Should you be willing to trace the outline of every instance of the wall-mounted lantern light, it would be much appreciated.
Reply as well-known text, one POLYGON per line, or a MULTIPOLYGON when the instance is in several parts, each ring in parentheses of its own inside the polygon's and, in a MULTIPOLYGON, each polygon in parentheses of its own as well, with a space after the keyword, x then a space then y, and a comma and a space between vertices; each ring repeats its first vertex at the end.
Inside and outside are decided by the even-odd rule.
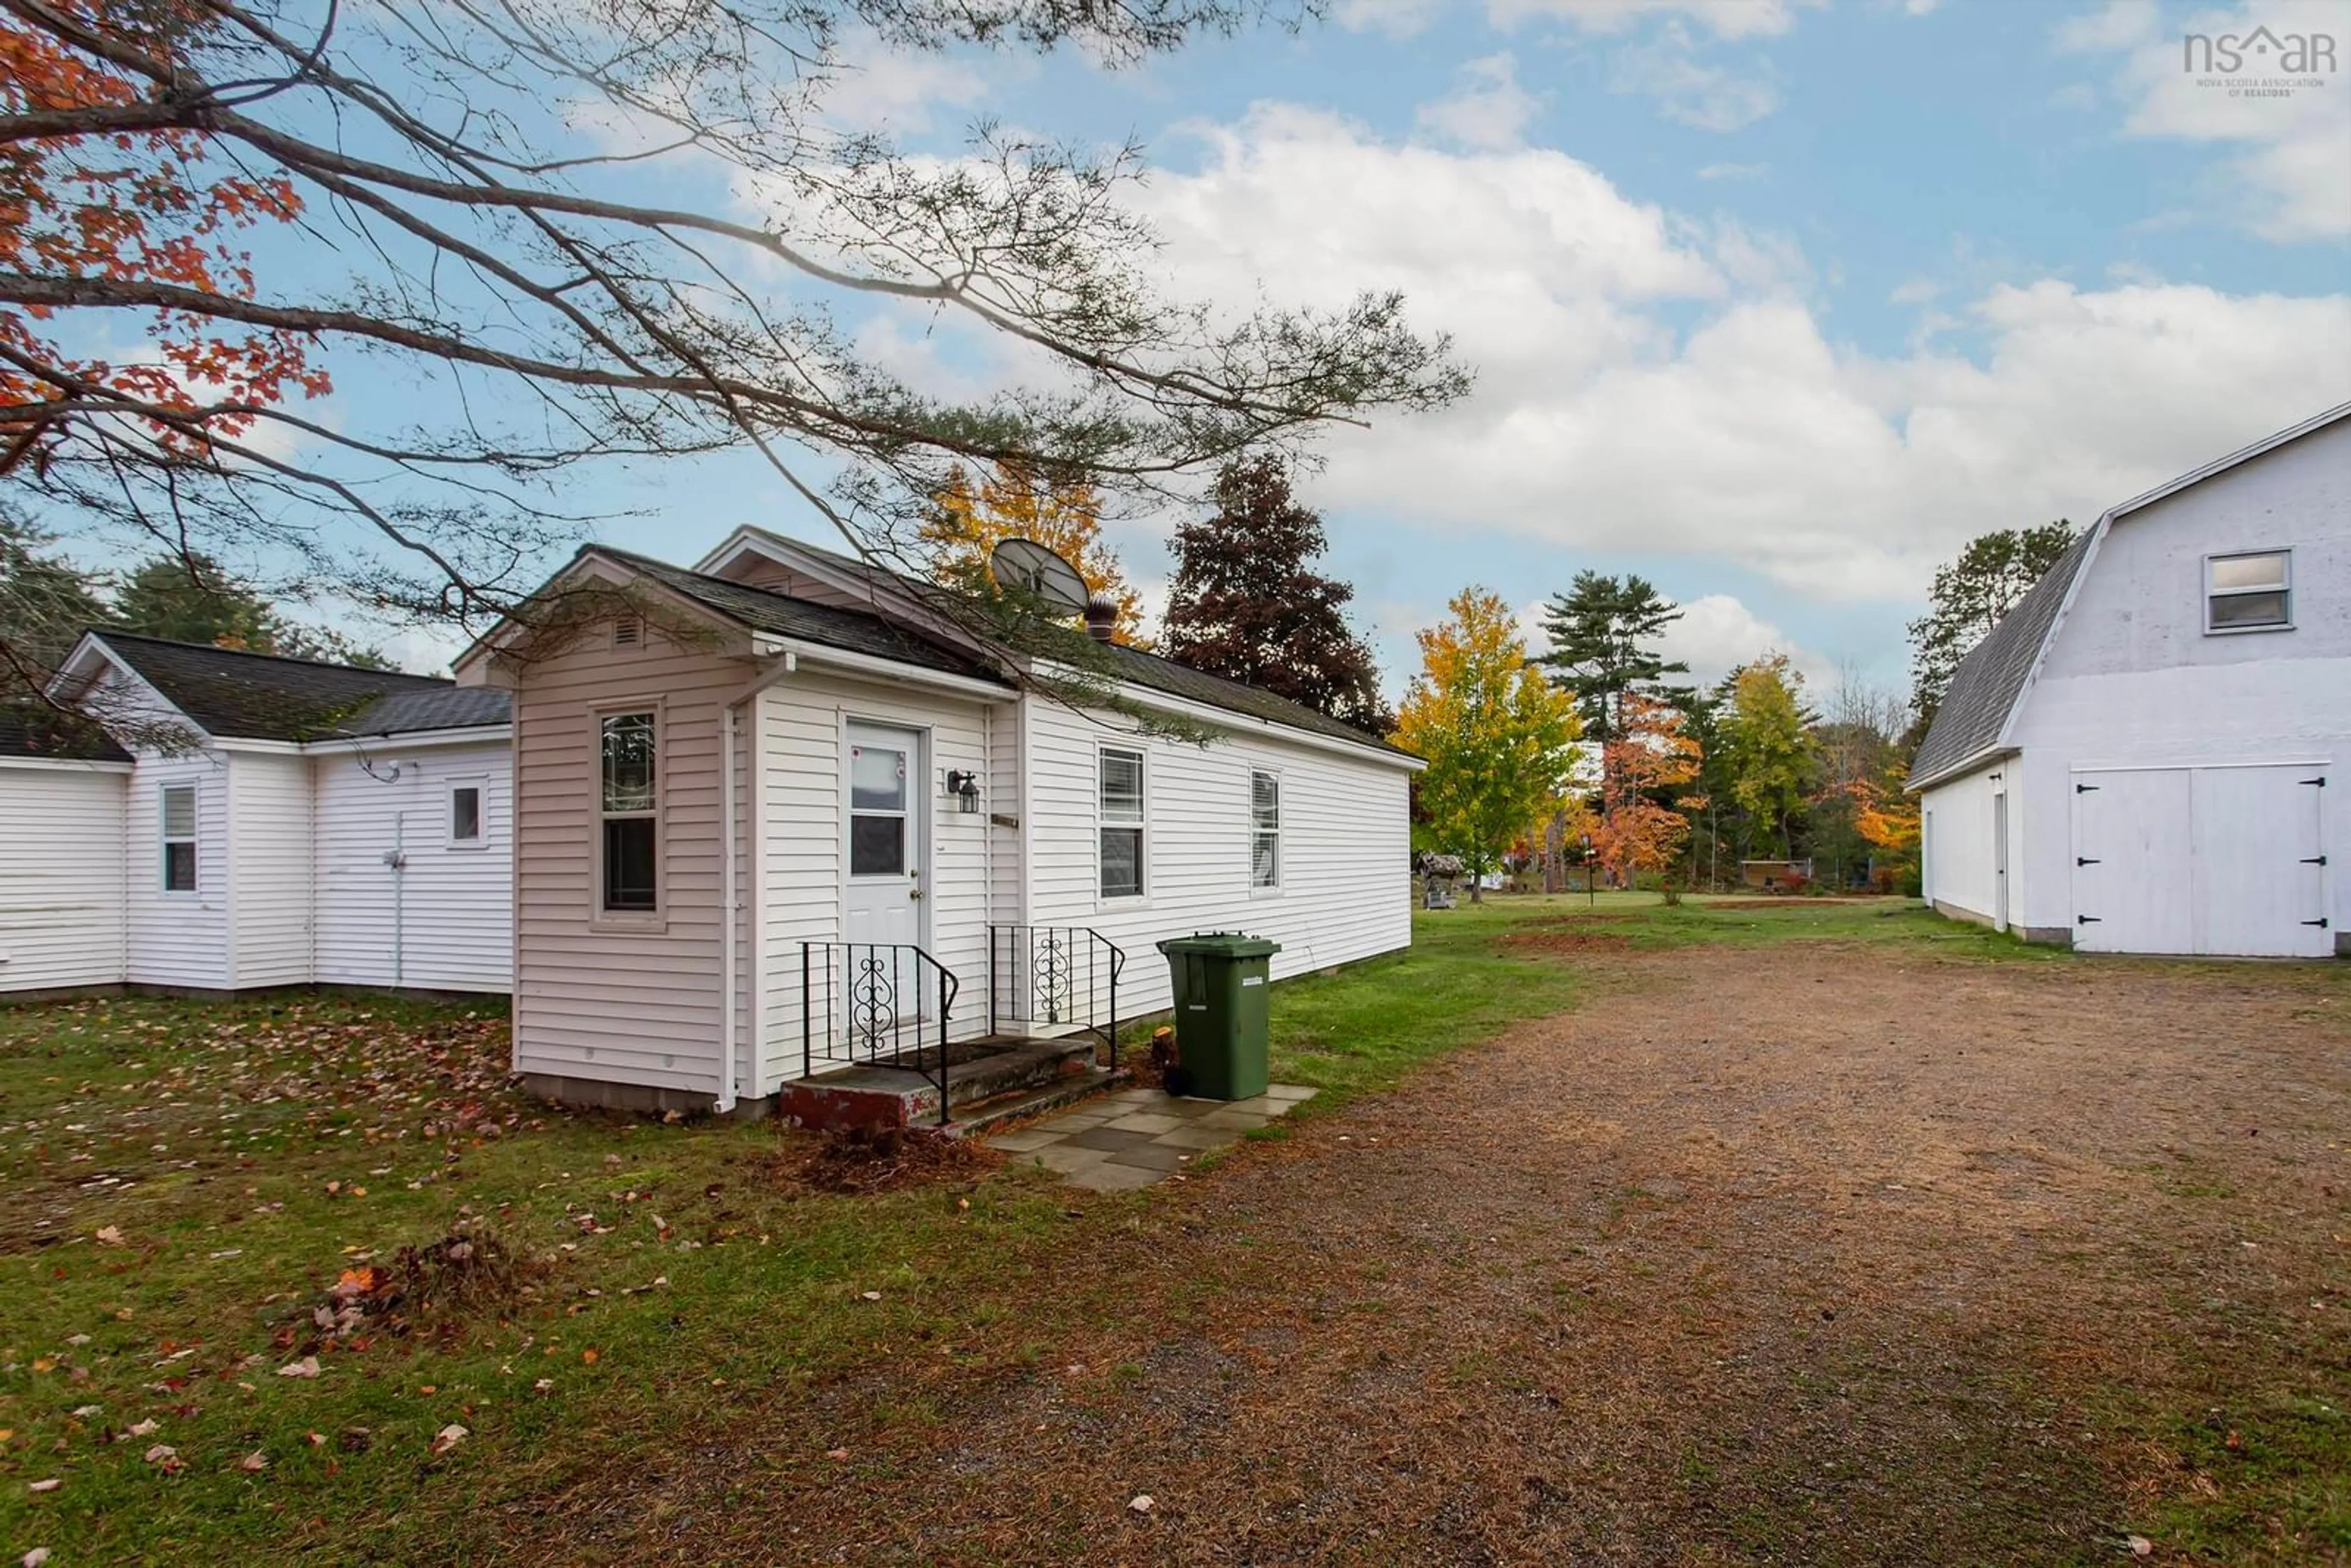
POLYGON ((958 811, 962 814, 975 814, 979 809, 979 781, 976 772, 961 770, 949 770, 946 775, 946 792, 956 800, 958 811))

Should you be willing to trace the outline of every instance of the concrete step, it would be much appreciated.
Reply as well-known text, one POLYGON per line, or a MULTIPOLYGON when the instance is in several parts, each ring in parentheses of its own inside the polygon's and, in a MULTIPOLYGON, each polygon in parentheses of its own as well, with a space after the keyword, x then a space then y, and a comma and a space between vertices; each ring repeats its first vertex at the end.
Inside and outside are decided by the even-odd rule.
POLYGON ((1064 1075, 1039 1087, 1002 1094, 959 1107, 954 1120, 943 1130, 948 1136, 960 1138, 982 1135, 1012 1123, 1055 1112, 1123 1086, 1132 1076, 1126 1071, 1093 1068, 1079 1073, 1064 1075))
MULTIPOLYGON (((786 1083, 777 1098, 777 1113, 797 1124, 820 1129, 939 1124, 939 1086, 926 1073, 881 1063, 860 1063, 830 1070, 786 1083)), ((1094 1040, 1088 1036, 1044 1040, 1003 1037, 956 1042, 950 1050, 947 1088, 948 1110, 1020 1095, 1093 1072, 1094 1040)))

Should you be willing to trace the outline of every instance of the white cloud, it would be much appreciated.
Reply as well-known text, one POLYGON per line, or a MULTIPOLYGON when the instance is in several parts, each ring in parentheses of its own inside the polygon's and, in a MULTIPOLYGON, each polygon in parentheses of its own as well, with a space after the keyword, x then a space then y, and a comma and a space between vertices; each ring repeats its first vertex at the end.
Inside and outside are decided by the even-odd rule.
POLYGON ((1816 690, 1834 681, 1834 661, 1800 644, 1777 625, 1760 618, 1735 596, 1711 593, 1683 603, 1681 617, 1670 625, 1659 642, 1666 657, 1689 664, 1691 683, 1710 685, 1737 665, 1752 663, 1771 653, 1787 653, 1792 665, 1816 690))
POLYGON ((1443 8, 1443 0, 1341 0, 1333 14, 1339 24, 1353 32, 1375 32, 1395 39, 1410 38, 1425 29, 1443 8))
POLYGON ((1459 84, 1450 95, 1419 107, 1416 120, 1423 130, 1468 148, 1498 150, 1518 146, 1526 127, 1541 110, 1541 100, 1518 84, 1513 56, 1505 52, 1468 62, 1461 69, 1459 84))
POLYGON ((1702 131, 1732 131, 1771 114, 1781 103, 1777 88, 1762 75, 1743 75, 1726 67, 1703 63, 1696 57, 1687 30, 1677 21, 1664 27, 1656 40, 1619 50, 1613 63, 1610 79, 1611 90, 1656 98, 1666 116, 1702 131))
POLYGON ((1698 22, 1718 37, 1729 38, 1782 34, 1794 26, 1796 10, 1825 5, 1826 0, 1489 0, 1489 15, 1496 26, 1506 27, 1524 19, 1541 17, 1567 20, 1587 33, 1624 33, 1653 16, 1685 16, 1698 22))
POLYGON ((1286 296, 1332 307, 1363 288, 1404 290, 1418 324, 1450 333, 1480 378, 1472 397, 1443 413, 1333 435, 1318 497, 1326 507, 1438 528, 1510 530, 1584 556, 1614 552, 1729 561, 1822 600, 1917 597, 1934 564, 1980 530, 2070 515, 2075 519, 2351 395, 2351 298, 2227 295, 2207 287, 2157 283, 2085 289, 2056 281, 1973 287, 1944 303, 1980 350, 1972 359, 1928 340, 1896 356, 1873 356, 1832 340, 1796 286, 1756 265, 1752 238, 1631 201, 1595 171, 1553 150, 1462 152, 1385 142, 1336 117, 1272 105, 1207 134, 1209 154, 1196 173, 1161 172, 1144 193, 1180 291, 1246 309, 1274 277, 1286 296))
MULTIPOLYGON (((841 64, 821 99, 826 119, 840 126, 857 131, 887 131, 900 135, 919 134, 937 128, 939 111, 969 109, 987 98, 990 82, 972 60, 945 53, 892 48, 869 28, 859 28, 843 38, 834 53, 841 64)), ((1026 57, 996 57, 997 71, 1021 70, 1026 57)))
POLYGON ((2181 180, 2177 188, 2193 214, 2237 225, 2275 241, 2351 237, 2351 78, 2342 69, 2351 38, 2341 0, 2262 0, 2257 6, 2199 11, 2169 28, 2152 6, 2115 0, 2109 6, 2064 25, 2055 37, 2061 50, 2120 56, 2116 90, 2129 109, 2122 128, 2126 135, 2235 147, 2221 179, 2181 180), (2334 38, 2333 68, 2285 96, 2256 96, 2231 89, 2233 79, 2278 78, 2278 59, 2249 47, 2234 78, 2217 70, 2190 71, 2186 51, 2188 35, 2246 37, 2262 26, 2279 37, 2326 33, 2334 38))

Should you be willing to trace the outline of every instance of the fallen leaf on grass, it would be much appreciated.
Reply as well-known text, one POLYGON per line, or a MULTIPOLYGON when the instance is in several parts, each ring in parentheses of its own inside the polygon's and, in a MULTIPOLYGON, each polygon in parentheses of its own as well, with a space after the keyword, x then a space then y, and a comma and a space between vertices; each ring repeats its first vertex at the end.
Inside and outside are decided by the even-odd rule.
POLYGON ((1152 1512, 1155 1505, 1153 1498, 1147 1494, 1140 1494, 1132 1499, 1128 1506, 1129 1511, 1139 1515, 1147 1515, 1152 1512))
POLYGON ((2154 1550, 2154 1544, 2152 1541, 2143 1536, 2133 1534, 2126 1539, 2132 1553, 2136 1556, 2144 1558, 2151 1555, 2154 1550))
POLYGON ((50 1549, 44 1547, 35 1547, 25 1552, 19 1560, 20 1568, 43 1568, 50 1560, 52 1554, 50 1549))
POLYGON ((134 1437, 150 1436, 159 1429, 161 1424, 153 1418, 145 1418, 127 1428, 127 1436, 134 1437))
POLYGON ((266 1469, 269 1462, 262 1452, 257 1450, 242 1457, 236 1463, 236 1469, 249 1473, 257 1473, 266 1469))
POLYGON ((107 1226, 99 1228, 95 1233, 95 1238, 101 1245, 111 1246, 121 1246, 124 1240, 121 1231, 118 1227, 107 1226))
POLYGON ((305 1357, 279 1368, 277 1375, 282 1377, 315 1378, 320 1375, 320 1366, 318 1358, 314 1355, 305 1357))
POLYGON ((469 1436, 468 1427, 454 1423, 443 1427, 436 1435, 431 1446, 431 1453, 436 1456, 447 1453, 469 1436))
POLYGON ((849 1450, 845 1448, 837 1448, 827 1451, 826 1456, 829 1459, 839 1461, 845 1461, 849 1457, 849 1450))
POLYGON ((62 1486, 62 1479, 53 1478, 36 1481, 29 1483, 28 1490, 35 1495, 44 1494, 57 1490, 62 1486))
POLYGON ((870 1301, 879 1301, 882 1298, 882 1292, 878 1291, 868 1291, 862 1293, 862 1299, 870 1301))
POLYGON ((601 1359, 601 1351, 594 1347, 590 1347, 583 1350, 581 1354, 581 1360, 583 1364, 593 1364, 601 1359))
POLYGON ((156 1444, 145 1452, 144 1458, 146 1461, 168 1473, 176 1473, 184 1468, 175 1448, 169 1445, 156 1444))

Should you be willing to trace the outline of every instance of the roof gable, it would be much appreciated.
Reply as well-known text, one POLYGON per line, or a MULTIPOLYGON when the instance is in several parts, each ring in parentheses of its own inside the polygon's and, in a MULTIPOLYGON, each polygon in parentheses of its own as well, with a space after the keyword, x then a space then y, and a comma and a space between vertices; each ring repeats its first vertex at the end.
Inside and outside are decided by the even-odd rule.
POLYGON ((2335 407, 2166 482, 2108 510, 2069 548, 2043 578, 1962 661, 1911 764, 1909 788, 1918 789, 1958 773, 2000 747, 2059 630, 2080 580, 2096 556, 2098 544, 2117 520, 2351 416, 2351 402, 2335 407))
POLYGON ((0 758, 56 760, 128 762, 131 757, 97 725, 49 707, 14 702, 0 704, 0 758))

